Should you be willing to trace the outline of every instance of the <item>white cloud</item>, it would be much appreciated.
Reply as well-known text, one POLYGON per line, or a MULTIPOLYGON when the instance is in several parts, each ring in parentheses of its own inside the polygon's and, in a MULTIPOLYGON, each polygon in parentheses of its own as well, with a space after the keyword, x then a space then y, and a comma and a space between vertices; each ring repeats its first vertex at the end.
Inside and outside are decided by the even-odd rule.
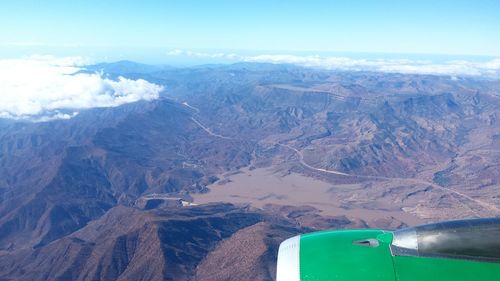
POLYGON ((431 74, 457 76, 482 76, 500 78, 500 59, 483 62, 457 61, 450 61, 437 63, 427 60, 389 59, 355 59, 347 57, 328 57, 316 55, 303 56, 286 54, 266 54, 250 56, 240 55, 232 53, 228 54, 222 53, 204 53, 178 49, 168 52, 168 55, 220 59, 227 59, 235 61, 252 62, 283 63, 295 64, 303 66, 335 70, 362 71, 373 71, 422 74, 431 74))
POLYGON ((0 118, 25 119, 36 121, 46 121, 56 119, 67 119, 76 115, 79 110, 100 107, 113 107, 141 100, 152 100, 158 98, 163 88, 160 86, 141 79, 135 80, 119 77, 116 81, 104 77, 98 73, 78 73, 90 62, 80 57, 57 58, 50 56, 33 56, 21 59, 8 59, 0 60, 0 118))
POLYGON ((218 53, 196 52, 189 50, 176 49, 168 52, 167 51, 167 55, 172 56, 182 56, 200 58, 224 59, 230 59, 237 60, 241 58, 242 57, 238 55, 233 53, 224 53, 220 52, 218 53))
POLYGON ((460 76, 477 76, 498 77, 500 73, 500 58, 486 62, 452 61, 441 63, 435 63, 431 61, 382 59, 355 59, 344 57, 297 56, 291 55, 260 55, 258 56, 252 56, 242 57, 242 61, 254 62, 289 63, 311 67, 330 69, 361 71, 373 71, 420 74, 430 74, 460 76))

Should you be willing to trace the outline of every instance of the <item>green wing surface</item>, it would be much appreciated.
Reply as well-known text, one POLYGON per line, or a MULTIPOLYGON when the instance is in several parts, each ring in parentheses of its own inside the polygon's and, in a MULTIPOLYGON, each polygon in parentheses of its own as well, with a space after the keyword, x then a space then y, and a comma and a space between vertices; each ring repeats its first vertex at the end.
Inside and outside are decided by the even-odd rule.
POLYGON ((357 230, 325 231, 301 235, 288 239, 281 244, 278 254, 277 281, 435 281, 500 281, 500 218, 490 219, 464 220, 425 225, 393 232, 380 230, 357 230))

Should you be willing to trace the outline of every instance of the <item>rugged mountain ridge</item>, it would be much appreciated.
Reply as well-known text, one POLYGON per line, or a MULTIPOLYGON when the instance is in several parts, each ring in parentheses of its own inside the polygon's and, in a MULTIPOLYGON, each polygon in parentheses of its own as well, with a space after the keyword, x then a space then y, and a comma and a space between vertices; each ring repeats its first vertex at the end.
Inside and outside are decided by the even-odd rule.
MULTIPOLYGON (((236 280, 274 280, 277 248, 282 240, 304 231, 311 231, 313 226, 299 226, 296 219, 305 215, 314 215, 314 211, 310 209, 301 210, 293 207, 287 209, 300 211, 303 215, 293 218, 278 215, 269 211, 256 210, 243 206, 236 206, 222 203, 213 205, 188 207, 155 209, 147 211, 121 206, 112 208, 104 215, 73 234, 34 249, 26 249, 13 253, 0 255, 0 271, 2 280, 236 280)), ((322 221, 330 227, 357 226, 345 219, 338 220, 318 217, 316 221, 322 221)))
POLYGON ((20 124, 21 129, 12 127, 13 135, 3 136, 3 171, 6 187, 3 193, 0 239, 4 248, 15 247, 16 239, 26 246, 44 244, 79 229, 91 220, 97 218, 117 204, 129 205, 144 192, 174 193, 200 190, 213 179, 209 177, 229 167, 248 164, 248 152, 242 151, 239 143, 228 141, 214 141, 204 136, 205 132, 191 121, 189 112, 181 105, 164 100, 141 106, 137 105, 121 120, 112 116, 106 116, 110 110, 96 110, 84 113, 69 122, 59 121, 43 124, 20 124), (184 162, 206 162, 205 169, 187 169, 184 162), (114 121, 91 127, 101 119, 114 121), (31 136, 38 136, 38 143, 29 142, 31 136), (224 153, 220 158, 212 157, 212 153, 224 153), (79 127, 82 123, 90 127, 83 130, 79 127), (87 116, 92 123, 87 123, 87 116))

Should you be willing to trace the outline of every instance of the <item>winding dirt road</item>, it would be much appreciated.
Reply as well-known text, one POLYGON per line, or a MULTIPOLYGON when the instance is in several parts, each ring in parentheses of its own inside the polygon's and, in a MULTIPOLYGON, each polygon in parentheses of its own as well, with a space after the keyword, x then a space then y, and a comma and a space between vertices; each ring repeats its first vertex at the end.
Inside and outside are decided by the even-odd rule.
POLYGON ((275 143, 275 144, 280 146, 285 147, 295 152, 299 158, 299 161, 301 165, 309 169, 320 172, 332 174, 349 177, 353 177, 363 179, 386 180, 394 180, 403 181, 414 184, 418 184, 430 186, 435 189, 440 190, 444 192, 456 195, 472 202, 480 206, 485 209, 492 211, 496 214, 500 214, 500 209, 496 206, 492 204, 473 198, 470 196, 461 192, 455 190, 440 186, 434 183, 420 179, 414 178, 396 178, 392 177, 372 176, 366 176, 350 174, 334 170, 329 170, 315 167, 305 162, 303 153, 299 150, 292 146, 287 144, 275 143))
MULTIPOLYGON (((209 127, 204 126, 202 123, 192 116, 190 119, 198 126, 210 135, 214 137, 220 138, 223 139, 235 139, 230 137, 225 136, 215 133, 208 128, 209 127)), ((195 111, 195 114, 192 115, 197 115, 200 111, 199 109, 195 107, 190 105, 186 102, 184 102, 181 104, 195 111)))
MULTIPOLYGON (((315 167, 309 164, 304 160, 304 156, 302 152, 296 148, 290 145, 281 143, 273 143, 276 145, 292 150, 298 157, 301 165, 309 169, 320 172, 325 173, 348 177, 352 177, 361 179, 384 180, 391 181, 396 180, 414 184, 426 185, 441 191, 458 196, 476 204, 487 210, 491 211, 495 214, 500 214, 500 209, 494 205, 480 200, 458 191, 438 185, 434 183, 422 179, 414 178, 402 178, 392 177, 374 176, 354 175, 335 170, 331 170, 315 167)), ((225 136, 215 133, 193 117, 190 117, 192 121, 211 136, 229 140, 234 138, 225 136)), ((199 109, 190 105, 184 101, 183 105, 193 110, 198 114, 200 111, 199 109)))

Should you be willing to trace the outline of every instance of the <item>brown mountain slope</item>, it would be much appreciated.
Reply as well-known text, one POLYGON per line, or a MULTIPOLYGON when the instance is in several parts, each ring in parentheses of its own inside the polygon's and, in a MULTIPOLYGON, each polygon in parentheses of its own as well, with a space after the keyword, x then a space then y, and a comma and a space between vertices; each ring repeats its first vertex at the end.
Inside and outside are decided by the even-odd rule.
POLYGON ((277 248, 281 241, 298 233, 313 230, 299 225, 301 218, 313 215, 317 223, 329 228, 338 227, 357 226, 345 220, 334 220, 317 216, 313 209, 307 208, 288 207, 277 212, 272 207, 266 211, 253 210, 246 207, 227 204, 215 204, 196 207, 177 207, 145 211, 138 209, 120 206, 110 209, 106 214, 75 233, 35 249, 24 249, 0 254, 0 280, 176 280, 274 280, 277 248))
POLYGON ((169 209, 167 214, 163 214, 164 211, 146 212, 137 209, 118 207, 111 209, 106 215, 71 235, 34 250, 26 250, 0 257, 0 270, 4 278, 19 280, 188 280, 197 264, 217 243, 240 229, 256 223, 263 218, 260 214, 247 213, 243 210, 230 205, 208 206, 194 210, 169 209))
POLYGON ((198 267, 196 271, 196 280, 213 281, 248 280, 274 280, 276 272, 274 267, 278 248, 280 242, 289 237, 296 231, 293 229, 270 225, 269 223, 262 222, 240 230, 208 254, 198 267))
POLYGON ((183 193, 203 190, 206 184, 212 181, 211 176, 231 167, 247 165, 249 160, 249 146, 244 141, 218 140, 209 136, 191 120, 191 113, 179 104, 164 100, 129 109, 125 117, 111 109, 90 111, 73 120, 56 124, 23 124, 13 128, 0 139, 0 146, 3 150, 0 169, 5 189, 2 194, 0 208, 0 249, 10 249, 43 245, 79 229, 117 204, 130 205, 143 193, 183 193), (37 146, 25 139, 43 134, 47 134, 39 137, 37 146), (105 119, 100 123, 93 125, 100 118, 105 119), (20 145, 9 145, 16 142, 20 145))

